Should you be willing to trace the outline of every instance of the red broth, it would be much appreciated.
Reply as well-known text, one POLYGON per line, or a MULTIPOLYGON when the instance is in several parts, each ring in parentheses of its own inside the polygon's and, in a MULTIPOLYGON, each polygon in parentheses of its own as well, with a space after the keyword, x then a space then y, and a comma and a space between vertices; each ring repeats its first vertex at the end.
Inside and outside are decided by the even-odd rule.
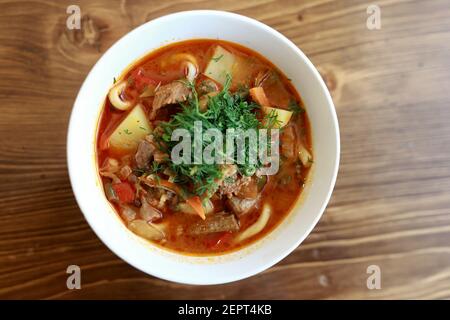
MULTIPOLYGON (((180 111, 179 103, 169 104, 158 110, 156 119, 149 119, 156 98, 152 96, 141 98, 141 93, 151 87, 155 87, 157 93, 163 86, 186 77, 186 69, 178 62, 170 62, 173 56, 183 54, 195 57, 199 73, 195 80, 197 89, 201 80, 209 79, 204 73, 214 54, 219 45, 235 58, 230 93, 251 88, 258 84, 262 87, 272 107, 292 111, 291 119, 281 130, 280 148, 281 158, 280 169, 276 175, 267 176, 263 188, 258 191, 258 199, 244 215, 230 210, 229 195, 220 197, 212 196, 210 201, 214 207, 214 212, 208 216, 206 222, 212 215, 219 214, 232 215, 239 225, 239 230, 194 234, 187 232, 193 226, 203 223, 199 215, 180 212, 178 208, 183 199, 174 200, 171 192, 164 196, 144 184, 142 192, 140 182, 136 186, 136 179, 142 179, 141 172, 137 173, 136 148, 131 150, 110 147, 110 137, 121 122, 125 119, 132 109, 124 111, 116 109, 107 96, 99 122, 97 142, 97 159, 100 172, 104 172, 111 160, 119 169, 112 175, 102 175, 102 179, 108 199, 127 225, 134 231, 134 220, 145 221, 163 233, 163 238, 149 241, 162 247, 186 254, 205 255, 220 254, 241 248, 265 236, 289 214, 304 188, 312 162, 311 131, 308 119, 300 96, 289 80, 276 66, 259 54, 240 45, 225 41, 200 39, 181 42, 169 45, 152 52, 133 64, 116 82, 124 81, 127 85, 121 94, 122 99, 140 103, 152 127, 156 127, 162 122, 170 120, 173 115, 180 111), (155 204, 160 197, 170 198, 173 203, 156 208, 160 216, 147 222, 141 215, 143 202, 149 197, 151 203, 155 204), (261 215, 264 206, 270 207, 270 217, 261 231, 241 241, 236 241, 241 234, 255 223, 261 215), (305 149, 309 157, 306 163, 299 156, 300 151, 305 149), (134 193, 134 201, 123 202, 130 190, 134 193)), ((238 175, 235 181, 249 179, 238 175)), ((157 173, 159 179, 166 179, 162 173, 157 173)), ((213 81, 217 86, 218 90, 222 89, 220 83, 213 81)), ((253 96, 249 95, 245 98, 250 102, 253 96)), ((246 185, 242 190, 250 189, 250 185, 246 185)))

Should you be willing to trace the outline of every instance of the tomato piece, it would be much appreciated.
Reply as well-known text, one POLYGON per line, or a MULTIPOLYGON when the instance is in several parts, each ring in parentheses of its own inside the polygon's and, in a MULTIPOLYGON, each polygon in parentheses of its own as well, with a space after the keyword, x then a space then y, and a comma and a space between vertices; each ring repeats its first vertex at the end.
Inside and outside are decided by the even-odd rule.
POLYGON ((122 183, 117 183, 112 185, 112 187, 115 193, 119 199, 122 203, 132 203, 135 199, 135 191, 133 187, 130 183, 126 182, 120 182, 122 183))
POLYGON ((136 90, 140 93, 143 91, 146 86, 152 86, 156 87, 159 83, 157 81, 149 77, 145 74, 145 70, 141 68, 138 68, 131 73, 130 78, 131 80, 129 81, 136 90))

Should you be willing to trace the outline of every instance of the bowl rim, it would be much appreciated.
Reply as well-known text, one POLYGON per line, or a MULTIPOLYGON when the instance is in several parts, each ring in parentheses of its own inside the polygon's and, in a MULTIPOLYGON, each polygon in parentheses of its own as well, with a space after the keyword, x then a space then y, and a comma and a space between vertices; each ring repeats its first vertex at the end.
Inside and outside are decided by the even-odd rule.
POLYGON ((90 70, 82 84, 75 100, 71 114, 67 134, 67 162, 71 186, 77 203, 83 214, 86 220, 94 232, 100 239, 114 254, 134 267, 146 273, 162 279, 178 283, 201 285, 222 284, 237 281, 259 273, 271 267, 283 259, 299 246, 314 228, 322 216, 331 197, 336 181, 339 168, 340 156, 340 136, 339 125, 335 107, 330 94, 319 72, 306 55, 290 40, 278 31, 255 19, 242 15, 225 11, 215 10, 190 10, 171 13, 148 21, 128 32, 112 44, 101 56, 90 70), (202 281, 193 281, 172 276, 167 273, 162 274, 144 269, 141 265, 118 252, 109 240, 102 236, 88 211, 76 190, 80 187, 76 183, 74 177, 76 164, 71 156, 72 144, 72 139, 77 128, 74 128, 73 120, 75 107, 79 102, 82 93, 88 79, 104 56, 115 49, 117 45, 132 34, 136 33, 152 24, 185 15, 212 15, 226 17, 239 20, 251 24, 260 29, 271 34, 283 42, 304 62, 311 71, 321 90, 325 97, 334 127, 334 142, 336 147, 336 151, 332 175, 325 198, 322 201, 320 208, 312 222, 305 232, 292 244, 281 249, 275 258, 270 259, 264 263, 260 263, 249 271, 241 273, 237 276, 219 280, 209 279, 202 281))

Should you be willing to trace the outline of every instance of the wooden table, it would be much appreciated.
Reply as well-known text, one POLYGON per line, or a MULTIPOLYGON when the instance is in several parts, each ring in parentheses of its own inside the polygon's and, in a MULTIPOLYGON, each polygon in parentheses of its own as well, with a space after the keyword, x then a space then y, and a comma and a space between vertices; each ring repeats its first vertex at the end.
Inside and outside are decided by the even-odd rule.
POLYGON ((321 298, 450 298, 450 82, 450 1, 376 0, 381 9, 381 30, 369 30, 366 25, 367 8, 372 1, 328 0, 306 1, 145 1, 12 1, 0 0, 0 17, 0 298, 146 298, 209 298, 264 298, 312 299, 321 298), (66 132, 73 101, 85 76, 102 53, 124 34, 146 21, 171 12, 201 8, 211 8, 232 11, 255 18, 277 29, 297 44, 320 69, 332 92, 340 123, 342 146, 341 164, 336 187, 330 204, 319 224, 301 246, 276 266, 254 277, 228 285, 200 287, 170 283, 146 275, 117 258, 94 234, 84 219, 74 199, 68 177, 66 161, 66 132), (81 32, 66 29, 66 8, 71 4, 78 4, 84 17, 81 32), (82 272, 82 290, 66 289, 66 267, 72 264, 80 265, 82 272), (378 265, 381 271, 381 290, 369 290, 366 285, 369 265, 378 265))

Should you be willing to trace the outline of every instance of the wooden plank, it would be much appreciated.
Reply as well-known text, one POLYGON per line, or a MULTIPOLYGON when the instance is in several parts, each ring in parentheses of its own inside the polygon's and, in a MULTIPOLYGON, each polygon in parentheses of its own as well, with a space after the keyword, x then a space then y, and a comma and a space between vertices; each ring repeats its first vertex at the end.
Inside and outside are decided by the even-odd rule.
POLYGON ((368 1, 309 1, 116 1, 77 1, 84 16, 82 31, 74 32, 65 28, 66 10, 71 1, 12 1, 0 0, 0 177, 0 298, 178 298, 236 298, 385 298, 450 298, 450 127, 448 123, 450 116, 450 8, 447 0, 419 1, 381 0, 382 28, 373 32, 366 28, 368 1), (145 275, 123 262, 107 249, 89 228, 75 202, 67 175, 65 144, 67 126, 72 104, 84 77, 103 52, 131 29, 149 20, 171 12, 201 8, 228 10, 253 17, 277 29, 295 42, 319 68, 333 95, 341 127, 342 153, 340 172, 331 203, 319 224, 300 247, 276 266, 252 278, 221 286, 196 287, 170 283, 145 275), (69 291, 66 287, 66 267, 71 264, 80 265, 82 270, 82 290, 69 291), (382 290, 367 290, 367 267, 373 264, 380 266, 382 273, 382 290))

